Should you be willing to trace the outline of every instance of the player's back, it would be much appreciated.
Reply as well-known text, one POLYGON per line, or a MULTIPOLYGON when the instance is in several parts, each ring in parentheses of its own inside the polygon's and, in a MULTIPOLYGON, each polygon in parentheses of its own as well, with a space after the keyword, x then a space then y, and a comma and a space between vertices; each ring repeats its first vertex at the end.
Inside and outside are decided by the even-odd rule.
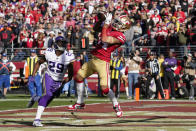
POLYGON ((64 77, 67 67, 68 64, 75 59, 73 54, 66 51, 64 51, 64 53, 59 56, 56 55, 55 50, 56 49, 51 48, 47 48, 45 53, 45 57, 47 61, 48 65, 47 70, 46 72, 51 76, 53 80, 58 81, 62 81, 64 77))

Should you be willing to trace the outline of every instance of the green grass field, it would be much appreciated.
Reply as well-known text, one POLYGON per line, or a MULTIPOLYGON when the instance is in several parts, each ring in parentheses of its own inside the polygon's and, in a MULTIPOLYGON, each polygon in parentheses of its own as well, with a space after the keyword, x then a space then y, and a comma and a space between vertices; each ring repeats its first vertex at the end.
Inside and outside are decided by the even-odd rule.
POLYGON ((48 110, 43 113, 42 120, 44 127, 32 127, 32 121, 34 120, 36 113, 37 103, 31 108, 26 108, 27 104, 30 99, 30 95, 20 94, 8 94, 6 99, 0 99, 0 131, 63 131, 68 130, 70 131, 75 130, 79 131, 84 130, 94 130, 98 131, 102 130, 106 131, 110 130, 113 131, 149 131, 196 131, 196 101, 190 101, 186 100, 178 99, 174 101, 168 100, 142 100, 138 102, 133 100, 127 100, 124 94, 121 95, 119 101, 123 110, 124 117, 120 118, 116 118, 111 103, 107 97, 99 98, 95 94, 91 94, 86 100, 87 108, 73 113, 66 110, 66 106, 75 103, 76 99, 75 97, 71 97, 67 98, 65 94, 62 94, 60 98, 55 98, 53 102, 49 105, 48 110))
MULTIPOLYGON (((30 95, 20 94, 7 94, 6 99, 0 99, 0 110, 5 110, 20 109, 24 109, 26 108, 28 103, 30 99, 30 95)), ((63 106, 73 104, 75 103, 76 99, 75 97, 66 97, 65 95, 61 95, 59 98, 55 98, 51 103, 49 106, 49 107, 56 106, 63 106)), ((97 103, 109 102, 108 98, 106 97, 101 98, 99 97, 95 97, 97 96, 92 94, 88 99, 87 98, 86 104, 97 103)), ((37 107, 37 103, 35 103, 32 108, 36 108, 37 107)), ((122 98, 123 99, 125 99, 123 95, 122 98)))

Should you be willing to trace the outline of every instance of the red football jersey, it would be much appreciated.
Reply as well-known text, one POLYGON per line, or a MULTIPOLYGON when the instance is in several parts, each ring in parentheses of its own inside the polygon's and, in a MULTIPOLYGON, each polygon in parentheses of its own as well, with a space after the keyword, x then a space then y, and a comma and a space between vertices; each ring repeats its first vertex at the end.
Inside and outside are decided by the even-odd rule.
POLYGON ((112 29, 111 27, 107 33, 108 35, 118 39, 121 43, 113 44, 109 44, 101 42, 101 41, 97 44, 95 49, 91 51, 91 54, 102 60, 107 61, 105 62, 109 62, 111 58, 111 53, 116 49, 122 45, 124 44, 126 39, 124 34, 121 32, 115 31, 111 31, 112 29))

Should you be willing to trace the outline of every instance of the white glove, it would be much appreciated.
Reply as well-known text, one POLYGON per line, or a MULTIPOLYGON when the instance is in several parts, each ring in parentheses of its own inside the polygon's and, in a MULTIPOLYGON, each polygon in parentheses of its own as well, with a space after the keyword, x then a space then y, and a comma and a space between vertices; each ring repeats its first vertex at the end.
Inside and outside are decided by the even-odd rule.
POLYGON ((112 14, 110 13, 108 13, 104 16, 106 17, 105 24, 109 24, 108 25, 111 23, 112 19, 112 14))

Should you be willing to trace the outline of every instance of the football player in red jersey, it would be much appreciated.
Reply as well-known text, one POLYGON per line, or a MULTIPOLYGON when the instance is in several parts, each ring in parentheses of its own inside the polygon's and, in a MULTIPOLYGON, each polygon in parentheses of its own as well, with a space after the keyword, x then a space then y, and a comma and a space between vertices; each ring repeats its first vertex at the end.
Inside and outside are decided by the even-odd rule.
POLYGON ((122 115, 122 111, 118 102, 112 90, 109 88, 110 80, 109 68, 111 55, 112 52, 119 47, 124 44, 125 40, 125 35, 122 33, 130 28, 130 23, 129 18, 125 15, 121 15, 112 19, 112 15, 107 13, 105 23, 102 29, 101 35, 101 39, 97 44, 95 49, 91 51, 92 57, 92 59, 88 62, 84 64, 83 65, 74 78, 75 78, 76 82, 78 96, 77 101, 74 105, 70 105, 67 110, 73 110, 80 109, 85 107, 84 100, 84 88, 83 79, 88 77, 94 73, 97 72, 99 76, 101 88, 103 93, 109 97, 113 104, 113 109, 115 110, 117 117, 121 117, 122 115))

